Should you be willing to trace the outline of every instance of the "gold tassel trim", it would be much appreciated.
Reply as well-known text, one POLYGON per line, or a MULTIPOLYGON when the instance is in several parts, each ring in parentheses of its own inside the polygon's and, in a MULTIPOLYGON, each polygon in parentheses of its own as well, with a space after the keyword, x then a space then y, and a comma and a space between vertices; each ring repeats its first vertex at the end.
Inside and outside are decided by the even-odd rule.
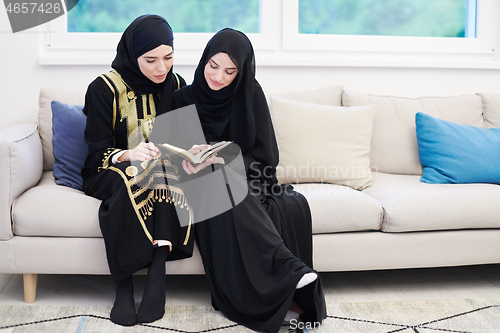
POLYGON ((147 198, 137 205, 139 211, 144 221, 150 216, 152 215, 153 208, 155 202, 164 202, 169 203, 179 207, 188 211, 188 225, 185 238, 183 245, 187 245, 190 235, 192 225, 193 217, 193 213, 189 206, 187 201, 184 195, 182 190, 176 187, 165 185, 161 187, 156 188, 148 194, 147 198))
POLYGON ((128 181, 126 175, 119 169, 115 167, 112 166, 108 168, 118 173, 123 179, 126 185, 129 195, 129 197, 139 220, 143 229, 143 230, 150 241, 152 243, 153 243, 153 239, 146 226, 144 220, 141 215, 139 211, 139 208, 133 198, 130 186, 128 186, 128 181))

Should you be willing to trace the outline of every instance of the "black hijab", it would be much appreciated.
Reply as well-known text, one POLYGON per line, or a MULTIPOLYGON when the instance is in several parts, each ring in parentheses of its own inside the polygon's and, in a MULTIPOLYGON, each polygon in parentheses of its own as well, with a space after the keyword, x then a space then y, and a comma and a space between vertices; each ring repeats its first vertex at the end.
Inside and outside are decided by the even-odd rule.
POLYGON ((111 67, 117 71, 132 90, 138 94, 148 94, 161 92, 161 98, 157 113, 163 113, 171 110, 172 100, 172 67, 168 73, 164 82, 159 84, 153 82, 142 73, 137 62, 137 58, 147 52, 156 48, 161 45, 167 45, 173 47, 173 35, 171 27, 165 19, 156 15, 144 15, 135 19, 125 30, 117 47, 117 53, 111 67))
POLYGON ((244 33, 229 28, 226 28, 215 34, 207 44, 195 73, 192 89, 201 123, 207 139, 217 141, 222 139, 234 141, 240 148, 242 152, 250 156, 254 159, 267 165, 276 166, 278 162, 278 150, 265 95, 255 78, 255 58, 253 48, 250 41, 244 33), (226 53, 238 68, 238 74, 231 84, 218 91, 211 90, 204 77, 204 69, 210 58, 221 52, 226 53))

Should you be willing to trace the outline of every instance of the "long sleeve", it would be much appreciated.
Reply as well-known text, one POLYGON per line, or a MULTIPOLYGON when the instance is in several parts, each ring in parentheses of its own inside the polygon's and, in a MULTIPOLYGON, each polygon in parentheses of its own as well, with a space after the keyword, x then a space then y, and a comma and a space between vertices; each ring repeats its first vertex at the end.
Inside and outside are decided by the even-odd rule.
POLYGON ((113 154, 123 149, 127 149, 127 147, 116 147, 116 141, 115 132, 113 126, 113 102, 114 94, 100 76, 89 85, 85 98, 84 112, 87 116, 87 121, 84 138, 89 148, 88 155, 82 173, 83 178, 94 172, 97 172, 101 167, 111 163, 111 158, 113 154))
POLYGON ((254 143, 252 147, 243 153, 247 174, 249 178, 259 179, 263 182, 273 184, 277 183, 276 174, 276 167, 279 161, 279 152, 274 130, 269 109, 261 87, 257 82, 255 88, 254 109, 255 123, 258 124, 254 143))

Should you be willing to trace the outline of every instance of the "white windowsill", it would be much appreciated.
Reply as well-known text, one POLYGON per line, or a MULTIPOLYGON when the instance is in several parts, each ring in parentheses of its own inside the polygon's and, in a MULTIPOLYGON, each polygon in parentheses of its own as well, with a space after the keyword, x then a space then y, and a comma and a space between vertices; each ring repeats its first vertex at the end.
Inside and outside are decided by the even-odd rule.
MULTIPOLYGON (((290 67, 313 67, 410 68, 477 69, 500 69, 500 5, 497 0, 478 0, 478 14, 477 38, 468 39, 456 38, 428 38, 368 36, 308 35, 293 33, 298 30, 298 0, 266 0, 261 2, 262 25, 260 34, 248 34, 254 47, 257 66, 290 67)), ((39 30, 39 65, 109 65, 115 57, 116 47, 120 34, 75 34, 67 33, 65 15, 50 22, 39 30)), ((174 64, 184 66, 196 66, 211 34, 174 34, 175 42, 174 64)))
MULTIPOLYGON (((354 54, 333 54, 325 55, 317 53, 313 54, 305 52, 256 50, 256 66, 289 67, 330 67, 391 68, 432 68, 455 69, 500 69, 500 61, 495 59, 490 55, 479 57, 475 55, 472 60, 465 56, 441 55, 440 56, 424 54, 381 54, 365 52, 358 52, 354 54)), ((40 50, 39 65, 110 65, 115 56, 116 50, 40 50)), ((189 66, 196 66, 203 50, 175 50, 174 65, 189 66)))

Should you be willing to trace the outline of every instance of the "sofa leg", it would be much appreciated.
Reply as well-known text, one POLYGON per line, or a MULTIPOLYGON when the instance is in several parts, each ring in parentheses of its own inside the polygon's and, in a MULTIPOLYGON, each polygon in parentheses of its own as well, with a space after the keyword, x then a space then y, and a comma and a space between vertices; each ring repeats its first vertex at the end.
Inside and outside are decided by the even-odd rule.
POLYGON ((24 290, 24 297, 25 303, 34 303, 36 298, 37 278, 37 274, 23 274, 24 290))

